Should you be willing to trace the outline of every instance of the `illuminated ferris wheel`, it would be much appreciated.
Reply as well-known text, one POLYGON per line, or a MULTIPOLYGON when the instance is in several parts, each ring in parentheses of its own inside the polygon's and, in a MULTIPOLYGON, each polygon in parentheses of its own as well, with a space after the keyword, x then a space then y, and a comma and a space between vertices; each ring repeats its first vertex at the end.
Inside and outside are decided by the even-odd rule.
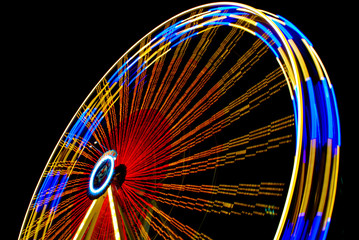
POLYGON ((335 198, 341 140, 338 111, 334 91, 326 71, 311 42, 293 24, 283 17, 245 5, 236 3, 214 3, 197 7, 181 13, 168 20, 150 32, 129 49, 108 71, 91 91, 70 122, 53 151, 34 192, 18 239, 231 239, 235 236, 250 236, 254 239, 274 238, 279 239, 325 239, 328 232, 335 198))

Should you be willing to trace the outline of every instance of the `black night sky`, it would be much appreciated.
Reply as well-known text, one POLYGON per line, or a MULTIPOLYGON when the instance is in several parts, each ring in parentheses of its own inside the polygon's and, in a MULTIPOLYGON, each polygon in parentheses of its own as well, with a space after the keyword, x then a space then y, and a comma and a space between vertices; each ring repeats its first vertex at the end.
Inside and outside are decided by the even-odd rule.
MULTIPOLYGON (((47 161, 62 133, 82 102, 97 82, 119 57, 148 32, 169 18, 185 10, 209 2, 197 1, 130 1, 124 4, 122 0, 117 4, 102 2, 75 4, 61 1, 42 4, 28 3, 24 5, 18 3, 8 7, 9 17, 2 23, 5 55, 3 69, 7 76, 3 76, 2 96, 3 110, 1 115, 5 120, 2 149, 6 153, 2 160, 7 163, 1 170, 6 173, 6 180, 3 179, 2 186, 7 185, 3 197, 7 202, 2 205, 7 216, 5 225, 11 240, 17 237, 31 197, 47 161)), ((341 162, 336 203, 328 239, 344 239, 343 207, 344 203, 344 165, 349 157, 345 130, 349 127, 345 115, 349 107, 345 103, 348 99, 347 89, 348 85, 343 82, 349 80, 343 76, 346 66, 348 52, 343 50, 345 43, 343 23, 337 19, 345 15, 334 5, 328 5, 328 1, 303 0, 298 2, 278 0, 267 1, 259 0, 242 0, 241 2, 285 17, 297 26, 311 41, 327 69, 336 93, 341 118, 342 138, 341 162)))

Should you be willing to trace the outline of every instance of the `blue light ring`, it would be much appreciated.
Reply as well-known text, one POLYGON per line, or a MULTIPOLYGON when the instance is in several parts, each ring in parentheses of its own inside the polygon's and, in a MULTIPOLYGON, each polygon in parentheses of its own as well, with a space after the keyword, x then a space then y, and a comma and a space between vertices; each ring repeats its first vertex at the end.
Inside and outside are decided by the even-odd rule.
POLYGON ((64 190, 68 179, 67 174, 65 174, 62 178, 59 184, 58 185, 57 193, 56 194, 51 206, 52 211, 55 212, 56 212, 58 204, 61 198, 62 194, 64 190))
POLYGON ((308 96, 309 94, 309 101, 311 124, 311 139, 313 139, 317 138, 317 134, 318 124, 317 108, 316 104, 314 91, 313 84, 311 79, 310 79, 306 81, 308 96))
POLYGON ((280 20, 284 21, 284 22, 288 28, 292 30, 297 33, 300 37, 306 40, 310 46, 314 46, 312 44, 306 36, 293 24, 289 21, 283 17, 279 15, 276 16, 278 16, 280 20))
POLYGON ((256 32, 255 31, 255 35, 263 41, 269 48, 274 54, 278 59, 279 57, 279 55, 278 54, 268 41, 261 36, 261 35, 256 32))
POLYGON ((41 187, 39 192, 38 192, 36 200, 34 204, 34 208, 36 208, 36 211, 39 211, 46 193, 49 183, 48 183, 50 178, 52 177, 53 170, 51 170, 51 171, 46 177, 41 187))
POLYGON ((96 111, 97 109, 95 108, 88 114, 89 109, 86 109, 81 115, 75 124, 65 140, 66 143, 67 141, 66 147, 68 147, 70 143, 73 139, 75 137, 75 139, 79 139, 78 138, 81 134, 83 131, 85 127, 92 117, 92 116, 96 111), (76 135, 76 137, 74 136, 76 135))
POLYGON ((328 115, 325 96, 325 91, 323 86, 323 82, 321 79, 314 87, 316 97, 317 101, 318 115, 319 127, 318 138, 320 141, 321 145, 327 144, 326 143, 328 138, 328 118, 327 113, 328 115))
POLYGON ((324 92, 324 96, 326 110, 327 120, 328 128, 327 126, 328 134, 327 132, 328 138, 333 138, 333 129, 334 131, 333 124, 333 118, 331 102, 330 97, 330 93, 328 89, 327 81, 325 79, 323 80, 322 81, 322 85, 324 92))
POLYGON ((269 38, 273 40, 279 49, 281 47, 281 43, 280 42, 274 35, 270 30, 271 29, 266 28, 265 26, 258 22, 257 21, 256 26, 260 28, 263 32, 264 33, 269 36, 269 38))
POLYGON ((292 36, 285 28, 280 22, 275 19, 272 19, 275 21, 273 21, 280 29, 283 34, 284 32, 284 34, 288 40, 293 38, 292 36))
POLYGON ((94 167, 94 168, 91 173, 90 178, 88 192, 89 197, 93 199, 97 198, 103 194, 107 189, 110 184, 112 179, 114 175, 115 159, 116 161, 117 154, 114 150, 110 150, 103 154, 97 162, 94 167), (95 189, 93 183, 94 183, 94 179, 98 169, 102 164, 103 162, 109 160, 110 160, 110 171, 106 178, 105 182, 99 188, 95 189))
POLYGON ((79 132, 79 129, 82 123, 82 119, 84 118, 87 113, 87 111, 90 109, 86 109, 80 116, 76 122, 73 126, 66 139, 65 138, 65 142, 67 142, 66 147, 68 147, 73 138, 75 134, 79 132))
POLYGON ((56 187, 60 174, 59 170, 56 175, 54 176, 56 177, 52 177, 51 183, 49 187, 48 186, 48 190, 47 195, 48 195, 45 199, 44 204, 47 205, 49 203, 53 193, 56 187))
MULTIPOLYGON (((97 115, 95 119, 94 120, 83 138, 83 139, 79 148, 81 149, 86 146, 87 143, 91 137, 94 131, 96 130, 98 126, 101 122, 104 117, 103 115, 102 117, 103 112, 101 110, 97 115)), ((95 111, 96 107, 94 110, 95 111)))

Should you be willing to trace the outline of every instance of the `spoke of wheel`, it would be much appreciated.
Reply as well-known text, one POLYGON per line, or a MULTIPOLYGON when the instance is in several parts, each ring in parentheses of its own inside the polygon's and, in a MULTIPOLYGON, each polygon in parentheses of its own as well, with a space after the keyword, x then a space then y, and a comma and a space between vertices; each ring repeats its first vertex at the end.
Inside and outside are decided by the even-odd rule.
POLYGON ((99 216, 102 205, 107 195, 107 193, 104 194, 104 195, 97 199, 93 200, 93 201, 89 208, 78 229, 77 230, 73 240, 82 239, 85 233, 86 233, 85 239, 90 239, 90 238, 92 234, 98 217, 99 216))
POLYGON ((116 190, 113 186, 112 186, 108 188, 108 190, 109 202, 110 206, 113 225, 115 233, 115 236, 116 240, 119 239, 125 239, 134 240, 135 238, 127 218, 122 210, 121 206, 120 206, 118 198, 118 194, 116 190))
POLYGON ((115 209, 114 197, 113 196, 111 187, 109 187, 107 192, 108 192, 110 208, 111 212, 112 221, 115 234, 115 239, 117 240, 121 240, 121 238, 119 228, 120 227, 119 224, 118 220, 120 220, 117 213, 115 209))

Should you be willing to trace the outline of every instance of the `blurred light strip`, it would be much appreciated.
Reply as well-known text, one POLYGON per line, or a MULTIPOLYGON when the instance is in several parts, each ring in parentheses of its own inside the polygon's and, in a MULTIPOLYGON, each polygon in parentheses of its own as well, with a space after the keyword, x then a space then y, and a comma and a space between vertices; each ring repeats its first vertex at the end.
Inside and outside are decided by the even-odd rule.
POLYGON ((121 239, 119 231, 119 226, 114 203, 112 191, 110 186, 108 189, 108 191, 109 201, 111 213, 113 226, 115 234, 115 238, 116 240, 120 240, 121 239))
POLYGON ((92 213, 93 209, 96 204, 98 200, 99 199, 94 199, 96 200, 93 200, 89 208, 86 213, 86 214, 81 223, 79 227, 76 232, 75 236, 74 236, 73 240, 75 240, 80 239, 78 238, 83 236, 80 236, 82 231, 86 224, 87 225, 88 225, 88 221, 92 220, 90 219, 89 218, 92 213))

